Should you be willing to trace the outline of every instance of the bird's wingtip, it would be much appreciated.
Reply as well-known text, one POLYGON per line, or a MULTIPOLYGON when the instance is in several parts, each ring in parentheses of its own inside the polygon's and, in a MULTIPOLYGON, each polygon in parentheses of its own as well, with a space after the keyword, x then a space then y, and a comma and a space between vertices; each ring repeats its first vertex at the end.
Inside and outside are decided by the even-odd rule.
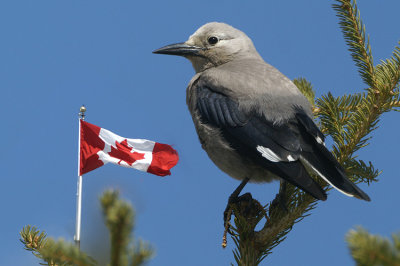
POLYGON ((325 193, 324 195, 321 199, 320 197, 320 200, 325 201, 327 200, 327 196, 325 193))
POLYGON ((355 195, 356 198, 367 201, 368 202, 372 201, 371 200, 369 196, 365 193, 361 193, 360 195, 355 195))

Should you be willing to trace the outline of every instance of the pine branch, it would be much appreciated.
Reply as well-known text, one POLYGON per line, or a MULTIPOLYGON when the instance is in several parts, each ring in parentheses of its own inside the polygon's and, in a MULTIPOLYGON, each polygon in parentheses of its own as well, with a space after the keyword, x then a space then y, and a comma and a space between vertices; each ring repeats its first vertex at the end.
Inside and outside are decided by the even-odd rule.
POLYGON ((340 155, 337 160, 342 163, 351 158, 352 154, 359 149, 367 144, 367 136, 371 131, 375 129, 378 122, 378 117, 384 112, 391 110, 393 106, 392 104, 398 102, 398 89, 396 92, 396 87, 399 81, 400 75, 400 58, 399 47, 396 47, 392 57, 374 68, 369 40, 365 41, 365 27, 362 23, 359 12, 357 8, 356 1, 346 0, 337 0, 338 4, 334 4, 333 7, 337 12, 341 29, 354 61, 359 68, 359 72, 364 81, 371 87, 367 89, 367 96, 363 97, 360 105, 354 113, 353 118, 350 120, 345 133, 355 137, 339 147, 340 155))
MULTIPOLYGON (((29 251, 33 253, 32 254, 38 258, 43 260, 43 258, 40 252, 41 248, 45 246, 47 241, 45 232, 41 232, 34 226, 33 226, 28 225, 23 227, 23 228, 20 232, 20 236, 21 236, 20 240, 24 245, 24 249, 29 251)), ((47 265, 51 265, 51 261, 46 261, 47 265)))
POLYGON ((66 242, 61 239, 56 241, 51 238, 47 239, 46 246, 40 250, 41 255, 46 262, 52 262, 48 265, 64 265, 85 266, 96 265, 96 262, 90 257, 83 252, 82 253, 75 244, 66 242))
MULTIPOLYGON (((398 46, 396 46, 392 55, 390 58, 384 61, 380 61, 382 63, 376 66, 376 71, 378 79, 378 83, 380 90, 379 92, 383 91, 384 93, 388 93, 394 96, 399 95, 398 90, 398 85, 400 78, 400 41, 398 46)), ((399 97, 397 97, 397 100, 393 101, 394 104, 399 104, 399 97)))
POLYGON ((316 100, 316 105, 319 110, 318 115, 319 120, 320 118, 320 126, 322 132, 329 135, 333 138, 334 142, 344 146, 347 135, 346 132, 346 128, 348 123, 351 118, 352 113, 356 112, 366 93, 361 93, 350 95, 345 95, 341 97, 335 97, 329 92, 328 95, 324 96, 316 100))
MULTIPOLYGON (((388 109, 393 108, 399 108, 400 106, 400 101, 393 101, 389 103, 388 104, 388 109)), ((317 107, 314 107, 313 110, 314 115, 317 117, 319 116, 321 112, 321 108, 317 107)), ((356 110, 350 107, 346 107, 346 108, 340 110, 343 111, 352 111, 356 110)))
POLYGON ((392 244, 389 239, 376 235, 371 235, 364 229, 360 227, 355 230, 349 231, 346 237, 351 254, 357 265, 374 266, 374 265, 378 266, 381 265, 400 266, 400 234, 394 235, 392 236, 393 242, 392 244))
POLYGON ((369 39, 369 36, 366 40, 365 26, 362 22, 357 6, 356 0, 336 0, 337 4, 333 4, 333 8, 337 13, 339 20, 339 24, 346 42, 349 47, 349 50, 353 59, 364 82, 372 88, 376 88, 375 72, 369 39))
POLYGON ((119 196, 117 191, 113 191, 109 190, 104 193, 100 199, 106 224, 110 232, 111 244, 111 264, 116 266, 121 265, 128 265, 127 248, 130 238, 130 233, 133 227, 133 220, 134 216, 132 207, 127 203, 123 201, 118 199, 119 196))
POLYGON ((38 258, 46 262, 40 264, 45 265, 55 266, 62 265, 70 265, 85 266, 96 265, 95 261, 84 253, 79 251, 79 249, 74 245, 70 243, 67 243, 62 240, 56 241, 51 238, 47 238, 45 233, 38 230, 34 227, 27 225, 21 230, 20 234, 21 238, 20 240, 24 245, 26 250, 30 251, 38 258))
POLYGON ((346 170, 346 174, 349 178, 351 180, 355 183, 365 183, 369 184, 372 182, 378 182, 377 178, 381 173, 382 172, 376 169, 375 169, 371 162, 368 163, 368 165, 362 160, 356 161, 358 160, 353 159, 346 161, 343 165, 346 170))
POLYGON ((119 195, 118 191, 109 190, 104 193, 100 199, 107 227, 109 228, 111 241, 111 265, 116 266, 125 266, 129 265, 128 261, 130 257, 130 265, 137 266, 141 265, 151 258, 154 252, 149 245, 139 241, 138 246, 128 253, 128 245, 131 239, 131 232, 134 226, 134 212, 132 206, 128 203, 119 199, 119 195))

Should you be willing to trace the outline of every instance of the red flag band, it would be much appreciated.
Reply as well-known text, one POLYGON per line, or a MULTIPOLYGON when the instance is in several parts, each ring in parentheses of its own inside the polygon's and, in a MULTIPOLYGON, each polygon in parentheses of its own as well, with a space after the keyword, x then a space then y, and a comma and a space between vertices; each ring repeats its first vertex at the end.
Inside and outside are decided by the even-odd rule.
POLYGON ((80 119, 80 175, 87 173, 107 163, 111 163, 126 167, 133 168, 160 176, 170 175, 170 169, 176 165, 179 159, 178 153, 170 145, 158 143, 153 141, 142 139, 130 139, 119 136, 105 129, 89 123, 80 119))

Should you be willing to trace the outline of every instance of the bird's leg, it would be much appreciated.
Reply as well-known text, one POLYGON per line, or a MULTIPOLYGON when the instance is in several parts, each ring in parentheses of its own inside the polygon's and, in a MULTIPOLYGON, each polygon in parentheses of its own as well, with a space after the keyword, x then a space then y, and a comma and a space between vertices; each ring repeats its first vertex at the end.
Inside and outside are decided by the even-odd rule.
POLYGON ((276 195, 275 199, 272 201, 271 206, 276 207, 274 206, 278 206, 285 211, 288 212, 288 210, 286 206, 286 201, 285 197, 286 191, 287 183, 285 180, 281 180, 280 185, 279 193, 277 194, 276 195))
MULTIPOLYGON (((249 180, 250 179, 246 177, 229 197, 228 202, 226 208, 224 212, 224 226, 226 223, 228 218, 227 216, 232 204, 236 203, 242 200, 245 200, 245 198, 248 198, 247 192, 244 196, 245 197, 239 197, 239 195, 243 189, 246 184, 247 184, 249 180)), ((251 195, 250 196, 251 198, 251 195)))
POLYGON ((243 189, 246 184, 247 184, 249 180, 250 179, 246 177, 229 197, 228 202, 226 208, 224 212, 224 226, 228 231, 227 225, 230 219, 231 213, 232 215, 231 209, 231 205, 240 201, 250 200, 249 199, 249 195, 252 200, 251 194, 247 193, 239 197, 239 195, 243 189))

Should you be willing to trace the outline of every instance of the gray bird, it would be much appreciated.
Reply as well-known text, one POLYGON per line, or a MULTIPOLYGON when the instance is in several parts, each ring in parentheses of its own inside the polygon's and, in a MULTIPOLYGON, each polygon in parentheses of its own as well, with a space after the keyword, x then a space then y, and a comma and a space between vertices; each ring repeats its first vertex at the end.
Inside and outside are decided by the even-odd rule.
POLYGON ((236 192, 236 197, 247 182, 267 182, 280 178, 302 189, 317 199, 326 200, 327 196, 325 191, 310 177, 309 172, 315 173, 335 188, 346 195, 369 201, 370 197, 348 179, 343 168, 325 146, 324 136, 313 121, 311 105, 289 78, 263 60, 256 50, 250 38, 241 31, 223 23, 212 22, 201 26, 186 42, 169 45, 156 50, 152 53, 184 56, 191 61, 196 73, 187 87, 187 104, 202 146, 212 161, 223 171, 232 177, 242 181, 236 192))

